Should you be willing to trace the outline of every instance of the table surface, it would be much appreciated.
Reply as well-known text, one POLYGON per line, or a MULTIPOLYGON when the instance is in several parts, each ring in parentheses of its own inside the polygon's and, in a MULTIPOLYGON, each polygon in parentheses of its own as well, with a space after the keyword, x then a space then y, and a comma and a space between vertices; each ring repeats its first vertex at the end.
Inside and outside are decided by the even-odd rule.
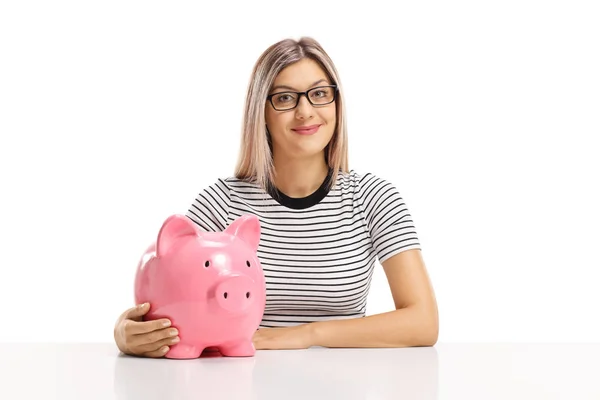
POLYGON ((0 397, 8 399, 129 399, 133 400, 174 399, 344 399, 487 399, 600 399, 600 344, 438 344, 433 347, 389 349, 330 349, 317 347, 304 350, 281 350, 259 351, 252 358, 205 357, 193 360, 150 359, 122 356, 113 344, 70 344, 0 343, 0 397))

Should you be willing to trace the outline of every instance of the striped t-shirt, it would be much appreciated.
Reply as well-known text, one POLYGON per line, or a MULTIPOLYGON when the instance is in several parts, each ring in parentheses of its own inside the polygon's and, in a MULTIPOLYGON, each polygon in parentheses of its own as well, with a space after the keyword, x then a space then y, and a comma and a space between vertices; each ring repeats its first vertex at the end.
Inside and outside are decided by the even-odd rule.
POLYGON ((326 183, 334 177, 331 172, 318 190, 305 198, 291 198, 278 191, 275 196, 255 184, 232 177, 218 180, 201 191, 185 214, 204 231, 221 231, 243 214, 255 214, 261 223, 261 236, 257 255, 262 265, 266 280, 266 308, 260 327, 288 326, 323 320, 363 317, 366 311, 366 303, 376 258, 381 263, 399 252, 420 248, 415 226, 403 199, 393 184, 371 173, 360 174, 353 170, 346 173, 338 172, 332 190, 326 191, 326 183))

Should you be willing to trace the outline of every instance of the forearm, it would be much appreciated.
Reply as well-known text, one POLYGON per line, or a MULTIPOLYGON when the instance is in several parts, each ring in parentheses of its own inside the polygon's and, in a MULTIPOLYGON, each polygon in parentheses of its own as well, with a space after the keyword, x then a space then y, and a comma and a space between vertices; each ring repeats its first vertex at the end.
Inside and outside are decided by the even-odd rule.
POLYGON ((437 314, 425 312, 417 307, 407 307, 393 311, 355 319, 323 321, 310 324, 312 346, 353 348, 382 347, 388 348, 395 347, 432 346, 436 343, 438 334, 437 314))

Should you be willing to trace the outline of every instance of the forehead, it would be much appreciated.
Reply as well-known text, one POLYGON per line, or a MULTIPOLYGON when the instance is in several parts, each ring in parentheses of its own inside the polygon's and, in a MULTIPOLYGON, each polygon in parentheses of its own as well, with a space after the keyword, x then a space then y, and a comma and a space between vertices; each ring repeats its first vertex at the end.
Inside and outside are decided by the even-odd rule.
POLYGON ((319 84, 329 84, 328 76, 323 68, 315 61, 311 59, 304 59, 288 66, 279 72, 275 79, 273 86, 283 85, 300 90, 307 89, 316 82, 322 79, 326 81, 319 84))

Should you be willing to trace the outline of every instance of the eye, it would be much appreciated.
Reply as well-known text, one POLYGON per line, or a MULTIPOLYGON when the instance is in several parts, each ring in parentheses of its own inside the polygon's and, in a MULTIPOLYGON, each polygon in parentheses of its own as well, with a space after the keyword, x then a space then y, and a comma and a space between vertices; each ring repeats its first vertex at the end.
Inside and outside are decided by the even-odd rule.
POLYGON ((250 267, 250 263, 251 262, 247 261, 246 262, 247 267, 250 267))
POLYGON ((204 265, 205 267, 209 267, 210 263, 209 261, 206 261, 204 265))

